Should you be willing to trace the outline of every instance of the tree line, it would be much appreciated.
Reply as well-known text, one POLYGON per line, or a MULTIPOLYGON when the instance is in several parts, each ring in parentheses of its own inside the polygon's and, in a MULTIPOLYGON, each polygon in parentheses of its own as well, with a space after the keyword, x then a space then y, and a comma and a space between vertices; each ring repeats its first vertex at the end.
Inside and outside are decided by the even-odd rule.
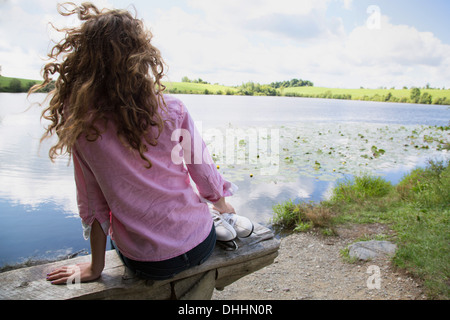
MULTIPOLYGON (((291 87, 301 87, 308 86, 312 87, 314 86, 313 82, 312 82, 308 80, 297 79, 293 78, 295 79, 285 81, 277 82, 273 82, 269 84, 265 85, 261 85, 257 83, 250 82, 242 84, 240 87, 244 87, 249 87, 260 86, 266 86, 271 87, 277 89, 279 89, 291 87)), ((211 84, 209 82, 205 81, 200 78, 192 80, 190 79, 186 76, 182 77, 182 82, 190 83, 209 84, 211 84)), ((257 88, 261 91, 261 87, 257 88)))
POLYGON ((272 87, 277 89, 279 88, 298 87, 313 87, 314 85, 315 84, 308 80, 296 79, 294 77, 294 79, 287 81, 277 82, 273 82, 269 85, 272 87))
POLYGON ((251 82, 243 83, 241 86, 237 87, 237 94, 244 95, 251 95, 274 96, 281 96, 281 90, 285 88, 294 87, 302 87, 309 86, 313 87, 315 85, 311 81, 299 79, 293 79, 287 81, 277 82, 273 82, 270 84, 262 84, 251 82))
POLYGON ((182 78, 182 82, 191 83, 208 84, 210 83, 203 80, 200 78, 192 80, 190 79, 186 76, 182 78))

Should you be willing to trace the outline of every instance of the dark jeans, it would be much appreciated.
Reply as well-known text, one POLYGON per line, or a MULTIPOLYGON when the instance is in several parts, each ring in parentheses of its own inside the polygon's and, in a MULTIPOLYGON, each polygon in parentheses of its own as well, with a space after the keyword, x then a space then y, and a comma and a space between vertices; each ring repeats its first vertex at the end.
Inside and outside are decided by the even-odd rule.
POLYGON ((172 278, 177 274, 192 267, 199 265, 206 261, 210 256, 214 249, 216 241, 216 236, 214 224, 209 235, 203 242, 193 249, 177 257, 162 261, 154 262, 144 262, 132 260, 124 256, 118 249, 114 242, 111 239, 111 244, 116 250, 126 267, 130 269, 140 278, 151 280, 166 280, 172 278))

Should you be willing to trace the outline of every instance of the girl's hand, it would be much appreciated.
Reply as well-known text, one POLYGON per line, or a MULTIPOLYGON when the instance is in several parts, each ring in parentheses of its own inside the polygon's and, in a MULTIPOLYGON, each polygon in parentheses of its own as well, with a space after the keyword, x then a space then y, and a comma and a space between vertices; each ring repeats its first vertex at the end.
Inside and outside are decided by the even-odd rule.
POLYGON ((67 284, 68 280, 74 281, 79 279, 80 282, 87 282, 95 280, 99 278, 101 274, 102 270, 98 271, 94 270, 90 262, 79 264, 75 266, 65 266, 55 270, 51 272, 47 275, 47 281, 51 281, 51 283, 56 285, 63 284, 67 284))
POLYGON ((78 282, 86 282, 93 281, 99 278, 105 266, 105 260, 106 236, 100 224, 97 220, 93 221, 90 237, 91 251, 91 262, 83 263, 72 266, 67 266, 59 268, 51 272, 47 276, 47 280, 54 284, 67 284, 68 280, 71 284, 73 281, 78 282))
POLYGON ((235 209, 228 203, 226 202, 225 198, 221 198, 218 202, 214 203, 214 204, 213 208, 222 214, 225 213, 235 213, 235 209))

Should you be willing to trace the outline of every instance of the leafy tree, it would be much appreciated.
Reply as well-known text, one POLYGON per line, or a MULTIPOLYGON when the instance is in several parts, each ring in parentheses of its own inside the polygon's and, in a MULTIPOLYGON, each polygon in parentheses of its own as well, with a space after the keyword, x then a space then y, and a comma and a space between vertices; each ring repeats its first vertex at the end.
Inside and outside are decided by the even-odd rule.
POLYGON ((412 87, 410 96, 411 102, 416 103, 418 103, 421 95, 421 92, 419 88, 413 88, 412 87))
POLYGON ((23 90, 22 85, 20 80, 13 78, 15 79, 11 79, 9 86, 10 91, 13 92, 22 92, 23 90))
POLYGON ((389 91, 385 98, 385 100, 386 102, 391 100, 392 98, 392 93, 390 92, 389 91))
POLYGON ((425 92, 421 97, 420 99, 420 103, 423 104, 431 104, 432 102, 432 97, 429 93, 425 92))
POLYGON ((285 87, 283 88, 292 87, 297 87, 310 86, 314 86, 314 85, 311 81, 299 79, 293 79, 289 81, 275 82, 271 83, 270 86, 275 89, 285 87))

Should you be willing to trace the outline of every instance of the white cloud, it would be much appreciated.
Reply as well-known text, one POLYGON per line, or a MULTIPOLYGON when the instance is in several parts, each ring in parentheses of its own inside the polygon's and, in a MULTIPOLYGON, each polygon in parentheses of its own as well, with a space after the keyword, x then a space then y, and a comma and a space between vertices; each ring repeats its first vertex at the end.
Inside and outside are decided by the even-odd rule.
MULTIPOLYGON (((311 80, 317 84, 325 86, 355 87, 364 86, 368 87, 414 85, 424 85, 427 81, 440 86, 447 82, 449 71, 449 46, 444 44, 431 33, 419 31, 411 26, 390 24, 388 17, 382 16, 381 30, 371 30, 365 25, 357 26, 346 35, 341 17, 330 18, 325 15, 328 1, 253 1, 220 1, 192 0, 188 3, 196 9, 195 13, 188 13, 179 8, 160 13, 160 19, 155 20, 154 29, 156 38, 168 60, 172 81, 179 81, 183 75, 203 78, 210 81, 228 84, 239 84, 246 81, 268 82, 299 77, 311 80)), ((346 9, 351 9, 352 1, 341 1, 346 9)))
MULTIPOLYGON (((248 37, 275 35, 276 37, 283 36, 295 39, 305 39, 309 38, 320 37, 328 31, 334 33, 334 29, 341 31, 336 19, 327 20, 325 16, 327 5, 331 0, 280 0, 276 1, 268 0, 250 0, 246 1, 232 0, 218 0, 214 1, 204 0, 191 0, 187 2, 194 8, 204 13, 201 17, 210 25, 216 26, 216 28, 229 30, 230 32, 242 34, 248 37)), ((271 40, 276 40, 273 36, 271 40)))
MULTIPOLYGON (((40 17, 27 12, 19 6, 13 4, 14 3, 5 3, 0 5, 0 63, 2 66, 2 74, 12 76, 21 76, 29 73, 31 69, 40 68, 36 65, 36 61, 40 58, 37 52, 42 46, 42 41, 44 38, 38 30, 42 27, 40 17)), ((37 78, 39 74, 34 73, 32 77, 37 78)))
POLYGON ((193 0, 188 2, 198 11, 194 13, 188 13, 179 8, 172 8, 171 10, 158 13, 159 19, 153 21, 152 29, 157 43, 161 48, 170 66, 172 81, 179 81, 183 75, 205 78, 210 81, 228 84, 239 84, 245 81, 272 81, 284 79, 289 76, 299 77, 297 68, 299 60, 297 58, 306 42, 316 43, 322 40, 343 36, 342 22, 338 19, 326 19, 325 15, 326 1, 296 1, 284 0, 275 4, 273 1, 215 1, 193 0), (289 75, 282 74, 289 69, 289 75), (295 62, 289 65, 285 62, 295 62))
MULTIPOLYGON (((47 59, 47 54, 52 45, 51 40, 58 41, 64 36, 51 27, 50 22, 57 27, 73 26, 79 24, 79 20, 75 16, 69 17, 62 17, 56 10, 57 4, 62 1, 50 0, 7 0, 0 4, 0 65, 2 65, 2 74, 6 76, 40 79, 40 72, 47 59)), ((104 0, 95 1, 106 6, 113 7, 104 0)))
MULTIPOLYGON (((450 62, 449 45, 444 44, 430 32, 422 32, 411 26, 392 24, 387 17, 382 16, 381 30, 370 30, 364 23, 346 32, 342 18, 328 11, 332 2, 339 1, 344 9, 353 12, 353 0, 257 0, 214 0, 186 0, 187 6, 164 4, 165 9, 155 7, 157 3, 140 2, 136 4, 138 15, 145 17, 145 21, 153 32, 155 44, 160 48, 169 66, 169 80, 179 82, 184 75, 193 78, 200 77, 208 81, 234 85, 249 81, 264 83, 299 77, 313 81, 317 86, 364 87, 424 85, 427 81, 436 86, 449 86, 450 62)), ((56 12, 56 1, 41 0, 33 6, 41 6, 44 13, 28 9, 29 0, 11 0, 2 6, 0 17, 0 63, 3 68, 3 74, 23 76, 31 70, 38 75, 49 46, 49 39, 59 37, 48 25, 49 20, 58 26, 67 24, 70 18, 62 17, 56 12), (17 30, 18 34, 9 30, 17 30)), ((123 0, 101 0, 98 7, 122 7, 123 0)))
POLYGON ((352 4, 353 0, 343 0, 343 4, 345 9, 350 10, 352 8, 352 4))
POLYGON ((205 12, 206 16, 222 23, 227 23, 230 18, 234 21, 241 21, 255 19, 274 14, 294 14, 306 15, 317 9, 326 9, 326 5, 329 0, 304 0, 300 1, 296 0, 280 0, 276 1, 270 0, 248 0, 244 1, 238 0, 217 0, 213 1, 207 0, 188 0, 189 5, 205 12))
POLYGON ((427 82, 444 84, 448 79, 450 68, 450 46, 443 43, 430 32, 421 32, 413 27, 402 25, 392 25, 387 16, 381 16, 381 29, 370 30, 365 26, 356 27, 348 36, 344 46, 340 49, 347 58, 344 62, 358 79, 377 86, 406 85, 423 85, 427 82))
POLYGON ((441 65, 448 50, 445 45, 430 32, 420 32, 412 27, 404 25, 392 25, 389 21, 388 17, 382 16, 381 29, 370 30, 364 26, 355 28, 349 35, 347 48, 350 56, 355 53, 353 56, 356 64, 373 65, 384 63, 396 63, 404 66, 425 65, 434 66, 441 65))

